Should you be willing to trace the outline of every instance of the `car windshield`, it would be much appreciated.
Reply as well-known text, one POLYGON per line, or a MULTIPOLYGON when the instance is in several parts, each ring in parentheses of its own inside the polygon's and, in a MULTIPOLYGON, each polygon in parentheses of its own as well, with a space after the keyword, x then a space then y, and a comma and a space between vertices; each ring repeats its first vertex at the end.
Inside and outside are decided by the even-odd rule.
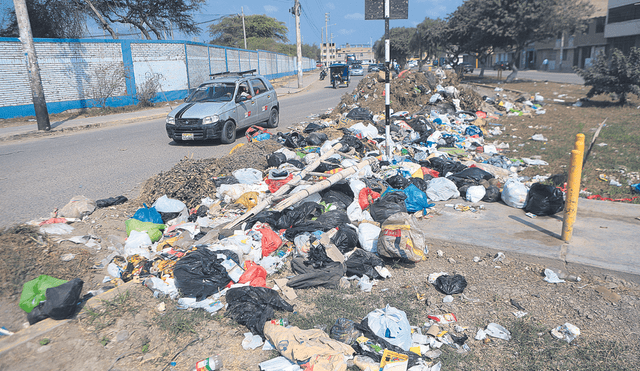
POLYGON ((353 65, 353 67, 351 68, 356 69, 362 69, 362 66, 360 65, 353 65))
POLYGON ((186 100, 186 102, 227 102, 232 100, 233 95, 235 88, 235 83, 213 83, 211 84, 206 84, 199 86, 196 90, 192 92, 186 100))

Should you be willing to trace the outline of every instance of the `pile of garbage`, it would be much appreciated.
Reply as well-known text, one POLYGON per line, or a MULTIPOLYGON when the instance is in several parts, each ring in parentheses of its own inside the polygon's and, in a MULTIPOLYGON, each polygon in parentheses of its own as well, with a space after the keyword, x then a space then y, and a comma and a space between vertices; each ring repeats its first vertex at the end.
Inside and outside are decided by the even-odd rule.
MULTIPOLYGON (((427 74, 410 73, 395 80, 393 101, 407 105, 407 97, 414 97, 413 111, 393 111, 390 143, 384 136, 384 115, 370 109, 380 103, 383 85, 368 76, 359 85, 352 103, 342 102, 332 117, 301 124, 291 132, 274 134, 270 139, 236 146, 230 154, 218 160, 183 160, 172 169, 153 178, 144 186, 142 200, 148 202, 124 223, 128 238, 104 262, 111 278, 127 282, 139 276, 155 295, 175 299, 180 308, 198 308, 214 313, 226 307, 226 314, 251 331, 246 343, 258 346, 268 339, 285 358, 261 365, 261 369, 297 369, 297 364, 307 363, 316 370, 346 370, 348 360, 363 369, 375 370, 398 362, 403 370, 439 370, 440 364, 433 364, 444 344, 468 352, 467 338, 452 312, 435 314, 420 326, 411 326, 403 312, 393 307, 373 310, 360 324, 340 317, 328 335, 319 329, 305 330, 274 321, 276 311, 294 311, 287 299, 294 300, 296 290, 314 287, 339 288, 355 280, 362 291, 370 291, 377 280, 392 278, 385 266, 392 260, 420 263, 429 253, 424 232, 418 226, 418 220, 428 214, 435 202, 463 198, 473 203, 499 201, 533 215, 551 215, 563 209, 563 192, 557 187, 536 182, 527 185, 516 173, 538 160, 508 158, 500 154, 501 144, 489 140, 501 127, 477 106, 490 104, 487 99, 464 100, 474 95, 449 84, 444 73, 427 74), (280 272, 289 266, 294 275, 286 279, 280 272), (268 277, 275 278, 275 285, 267 285, 268 277), (388 145, 392 156, 386 156, 388 145)), ((463 276, 440 274, 430 283, 447 295, 462 293, 467 285, 463 276)), ((496 324, 489 324, 483 334, 509 340, 508 330, 496 324)))

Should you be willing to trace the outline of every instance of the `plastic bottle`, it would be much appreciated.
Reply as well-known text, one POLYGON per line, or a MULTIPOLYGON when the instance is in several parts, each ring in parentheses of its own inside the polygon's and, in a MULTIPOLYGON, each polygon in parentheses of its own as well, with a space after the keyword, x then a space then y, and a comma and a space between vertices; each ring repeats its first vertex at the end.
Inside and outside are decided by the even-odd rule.
POLYGON ((223 370, 223 365, 222 358, 218 355, 215 355, 201 361, 197 362, 194 371, 206 371, 223 370))

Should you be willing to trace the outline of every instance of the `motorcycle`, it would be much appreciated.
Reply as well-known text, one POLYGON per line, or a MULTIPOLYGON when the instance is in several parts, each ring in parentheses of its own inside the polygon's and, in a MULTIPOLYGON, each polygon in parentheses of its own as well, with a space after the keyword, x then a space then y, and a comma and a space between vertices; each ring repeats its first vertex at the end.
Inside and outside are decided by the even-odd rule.
POLYGON ((327 75, 327 72, 323 69, 320 73, 320 80, 324 80, 327 75))

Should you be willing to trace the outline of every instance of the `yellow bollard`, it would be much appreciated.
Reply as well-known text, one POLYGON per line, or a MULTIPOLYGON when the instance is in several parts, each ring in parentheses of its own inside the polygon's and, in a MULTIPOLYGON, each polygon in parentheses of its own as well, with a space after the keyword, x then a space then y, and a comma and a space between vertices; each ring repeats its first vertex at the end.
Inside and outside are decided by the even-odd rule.
POLYGON ((581 179, 582 167, 584 152, 584 142, 585 138, 584 134, 577 134, 574 146, 574 150, 571 151, 571 162, 567 185, 567 192, 565 204, 565 212, 563 220, 562 233, 561 239, 568 244, 571 240, 574 224, 576 219, 581 179))

